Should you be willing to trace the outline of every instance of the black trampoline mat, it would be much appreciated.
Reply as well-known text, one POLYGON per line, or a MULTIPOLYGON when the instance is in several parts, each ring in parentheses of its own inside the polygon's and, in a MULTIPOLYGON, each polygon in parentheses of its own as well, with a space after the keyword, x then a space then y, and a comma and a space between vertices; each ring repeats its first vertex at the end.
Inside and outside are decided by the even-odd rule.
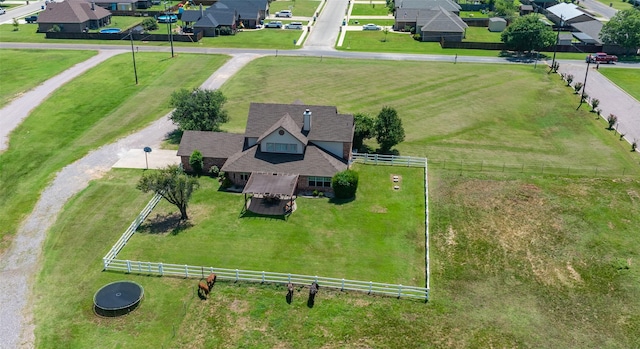
POLYGON ((108 284, 101 288, 94 296, 94 305, 99 308, 105 310, 116 310, 125 309, 136 305, 141 299, 143 295, 143 287, 136 283, 129 281, 120 281, 108 284))

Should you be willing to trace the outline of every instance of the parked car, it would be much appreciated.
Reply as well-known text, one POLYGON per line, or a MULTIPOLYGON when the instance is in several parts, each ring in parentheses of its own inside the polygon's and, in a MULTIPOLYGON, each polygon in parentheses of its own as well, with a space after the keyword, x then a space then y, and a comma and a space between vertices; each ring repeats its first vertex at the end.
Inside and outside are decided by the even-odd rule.
POLYGON ((609 55, 603 52, 599 52, 597 53, 588 55, 585 59, 585 62, 598 63, 614 63, 618 61, 618 57, 614 55, 609 55))
POLYGON ((0 15, 1 15, 6 13, 6 10, 0 7, 0 15))
POLYGON ((289 10, 280 10, 282 11, 278 11, 275 15, 275 17, 284 17, 288 18, 292 17, 292 12, 289 10))
POLYGON ((28 23, 36 23, 38 19, 38 17, 37 15, 33 15, 31 16, 25 17, 25 21, 28 23))
POLYGON ((282 22, 280 21, 272 21, 265 24, 265 28, 282 28, 282 22))
POLYGON ((285 25, 285 29, 295 29, 299 30, 303 29, 303 25, 302 22, 292 22, 290 23, 285 25))
POLYGON ((371 23, 363 25, 362 29, 365 30, 379 30, 382 28, 374 24, 371 23))

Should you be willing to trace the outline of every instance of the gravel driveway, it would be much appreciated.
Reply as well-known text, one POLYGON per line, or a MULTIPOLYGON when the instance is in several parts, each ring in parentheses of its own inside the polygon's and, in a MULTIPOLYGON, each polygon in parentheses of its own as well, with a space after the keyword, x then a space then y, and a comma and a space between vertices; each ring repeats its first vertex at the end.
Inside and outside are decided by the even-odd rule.
MULTIPOLYGON (((132 149, 148 146, 158 148, 167 133, 176 128, 168 118, 168 114, 137 133, 131 135, 91 152, 81 159, 63 168, 52 182, 43 192, 34 209, 19 229, 10 248, 0 259, 0 318, 0 349, 34 348, 34 327, 32 309, 32 299, 28 299, 33 283, 33 278, 39 271, 38 265, 46 233, 54 223, 65 202, 86 187, 90 180, 102 177, 119 159, 120 154, 124 154, 132 149)), ((246 64, 260 55, 242 54, 235 56, 217 71, 201 86, 208 89, 218 88, 246 64)))

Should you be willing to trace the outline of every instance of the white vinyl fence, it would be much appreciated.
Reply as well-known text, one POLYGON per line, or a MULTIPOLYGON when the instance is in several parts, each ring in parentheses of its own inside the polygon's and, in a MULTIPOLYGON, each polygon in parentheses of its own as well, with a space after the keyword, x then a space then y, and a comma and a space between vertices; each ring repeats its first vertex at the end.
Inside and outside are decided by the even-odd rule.
POLYGON ((383 165, 417 167, 424 168, 425 192, 425 272, 426 280, 425 287, 408 286, 399 284, 391 284, 314 276, 234 269, 228 269, 209 267, 171 264, 143 261, 120 260, 115 258, 139 226, 154 208, 161 198, 160 194, 156 194, 111 249, 103 258, 103 270, 108 270, 149 275, 174 276, 189 278, 204 278, 213 272, 222 280, 242 281, 268 283, 291 283, 301 285, 308 285, 316 281, 320 286, 334 289, 355 291, 392 296, 400 298, 415 298, 429 300, 430 284, 428 188, 427 165, 427 159, 415 157, 371 154, 363 154, 353 153, 353 162, 376 165, 383 165))

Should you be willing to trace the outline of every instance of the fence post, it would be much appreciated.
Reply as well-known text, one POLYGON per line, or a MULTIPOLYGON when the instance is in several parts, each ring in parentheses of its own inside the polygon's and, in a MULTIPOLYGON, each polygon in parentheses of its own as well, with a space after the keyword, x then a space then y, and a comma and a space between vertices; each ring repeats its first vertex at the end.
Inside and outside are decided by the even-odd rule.
POLYGON ((108 266, 108 263, 106 258, 103 258, 103 270, 106 270, 108 266))
POLYGON ((265 281, 265 273, 266 272, 262 271, 262 283, 266 282, 265 281))
POLYGON ((163 264, 161 263, 159 263, 158 268, 159 273, 162 277, 163 275, 163 264))
POLYGON ((398 290, 398 298, 401 298, 402 288, 402 284, 400 284, 398 290))
POLYGON ((128 260, 126 261, 127 269, 127 273, 131 273, 131 264, 130 260, 128 260))
POLYGON ((368 294, 371 294, 372 290, 372 281, 370 281, 369 284, 369 289, 368 294))
POLYGON ((189 276, 188 269, 188 265, 185 264, 185 278, 188 278, 189 276))
POLYGON ((138 271, 141 272, 142 271, 141 266, 141 261, 138 261, 138 271))
POLYGON ((288 277, 288 282, 291 283, 291 275, 289 272, 288 277))
POLYGON ((345 280, 343 277, 341 287, 341 291, 344 291, 344 286, 345 280))
POLYGON ((238 269, 234 270, 236 271, 236 282, 239 281, 239 270, 238 269))
POLYGON ((152 270, 151 267, 151 262, 148 262, 148 271, 151 275, 152 270))

